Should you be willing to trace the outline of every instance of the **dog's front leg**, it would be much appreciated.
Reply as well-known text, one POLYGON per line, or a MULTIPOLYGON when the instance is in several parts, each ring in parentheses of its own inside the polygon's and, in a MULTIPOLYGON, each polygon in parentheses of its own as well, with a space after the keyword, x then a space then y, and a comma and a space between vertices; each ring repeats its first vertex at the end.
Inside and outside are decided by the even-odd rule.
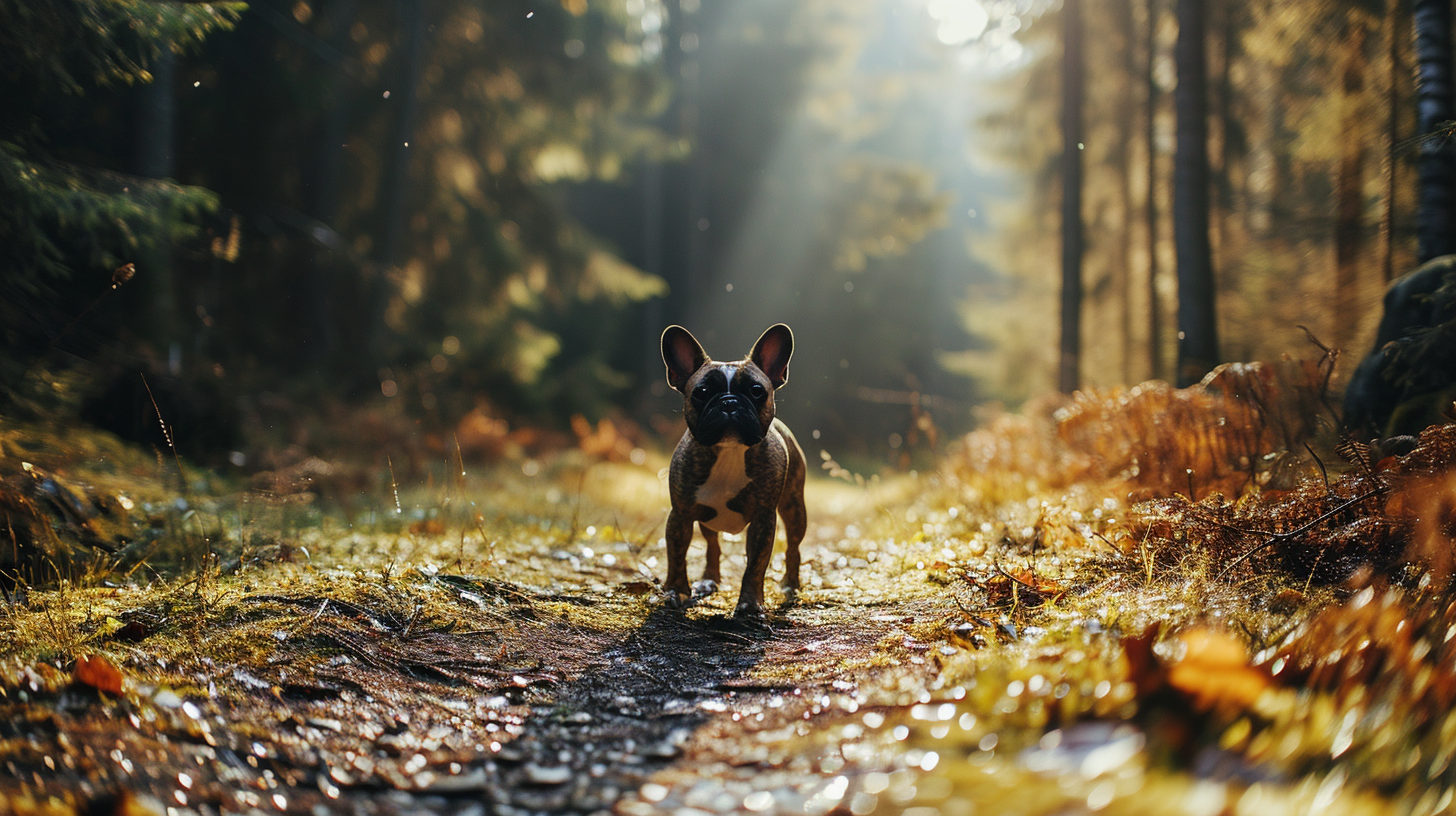
POLYGON ((775 509, 771 506, 756 514, 748 525, 746 537, 746 554, 747 560, 738 602, 734 617, 758 617, 762 615, 764 595, 763 587, 773 548, 777 524, 775 509))
POLYGON ((674 508, 670 511, 665 530, 668 566, 665 590, 667 603, 674 606, 682 606, 691 595, 686 566, 686 558, 692 536, 693 520, 686 514, 674 508))
POLYGON ((693 586, 694 598, 710 596, 717 591, 721 580, 721 551, 718 532, 710 529, 700 523, 698 527, 706 542, 705 566, 701 580, 693 586))

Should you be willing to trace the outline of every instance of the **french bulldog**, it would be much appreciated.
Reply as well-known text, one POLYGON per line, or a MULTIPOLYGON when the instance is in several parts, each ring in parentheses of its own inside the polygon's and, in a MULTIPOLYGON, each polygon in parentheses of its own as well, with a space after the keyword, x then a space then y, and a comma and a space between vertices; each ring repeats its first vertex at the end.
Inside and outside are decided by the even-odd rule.
POLYGON ((778 515, 784 519, 787 541, 785 591, 791 595, 799 589, 800 547, 807 523, 804 495, 806 468, 803 452, 788 427, 775 417, 774 393, 787 379, 794 338, 788 326, 778 323, 765 331, 746 358, 731 362, 712 361, 691 333, 677 324, 666 328, 660 341, 669 385, 683 395, 687 429, 672 457, 669 481, 671 508, 665 528, 668 564, 665 592, 670 605, 683 606, 691 594, 685 564, 695 522, 707 542, 707 562, 696 594, 711 594, 721 579, 719 533, 737 534, 746 528, 746 566, 734 616, 755 617, 762 615, 764 582, 775 540, 778 515))

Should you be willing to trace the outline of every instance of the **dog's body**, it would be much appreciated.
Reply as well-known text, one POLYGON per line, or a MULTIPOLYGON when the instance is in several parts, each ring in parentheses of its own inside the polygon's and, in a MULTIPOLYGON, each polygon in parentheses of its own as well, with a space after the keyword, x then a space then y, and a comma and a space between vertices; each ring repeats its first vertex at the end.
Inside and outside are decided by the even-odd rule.
POLYGON ((773 392, 786 381, 793 333, 780 323, 765 332, 746 359, 727 363, 710 360, 688 330, 673 325, 665 331, 661 342, 670 385, 685 395, 684 417, 688 427, 673 456, 670 471, 671 508, 666 527, 668 574, 665 588, 670 602, 681 603, 690 595, 685 558, 696 522, 707 543, 707 562, 699 588, 710 593, 721 579, 718 533, 736 534, 746 528, 747 563, 735 614, 754 616, 762 612, 764 579, 774 544, 778 515, 784 519, 788 544, 784 588, 791 592, 799 588, 800 546, 807 524, 804 499, 806 468, 803 452, 787 426, 775 417, 773 392))

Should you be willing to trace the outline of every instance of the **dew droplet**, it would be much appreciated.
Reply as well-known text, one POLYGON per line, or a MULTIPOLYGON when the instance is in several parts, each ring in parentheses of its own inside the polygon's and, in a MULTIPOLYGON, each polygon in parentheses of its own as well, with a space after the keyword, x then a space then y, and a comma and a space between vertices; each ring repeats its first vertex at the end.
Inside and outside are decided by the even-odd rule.
POLYGON ((743 800, 743 809, 755 812, 768 811, 773 805, 773 797, 771 793, 767 791, 757 791, 746 796, 743 800))

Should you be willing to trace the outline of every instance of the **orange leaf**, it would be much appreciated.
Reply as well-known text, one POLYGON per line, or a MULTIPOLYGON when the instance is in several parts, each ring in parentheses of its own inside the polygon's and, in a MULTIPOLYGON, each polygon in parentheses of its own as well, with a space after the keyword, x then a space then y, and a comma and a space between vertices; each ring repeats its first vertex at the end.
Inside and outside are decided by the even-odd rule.
POLYGON ((412 523, 409 528, 411 534, 420 535, 439 535, 444 533, 446 528, 444 522, 437 519, 427 519, 412 523))
POLYGON ((120 696, 122 692, 122 674, 119 669, 103 656, 97 655, 87 655, 78 657, 73 675, 75 682, 94 688, 100 691, 120 696))
POLYGON ((1180 633, 1171 640, 1175 657, 1165 661, 1152 650, 1162 627, 1156 624, 1139 635, 1126 637, 1122 641, 1129 667, 1129 679, 1136 684, 1139 696, 1147 700, 1164 689, 1171 689, 1189 708, 1201 712, 1217 709, 1238 711, 1250 707, 1265 690, 1273 685, 1273 679, 1263 669, 1250 665, 1248 652, 1243 642, 1228 632, 1206 627, 1196 627, 1180 633))
POLYGON ((1271 678, 1263 671, 1250 665, 1247 649, 1242 642, 1227 632, 1199 627, 1180 634, 1178 640, 1184 657, 1167 669, 1167 683, 1190 698, 1198 710, 1207 710, 1218 707, 1247 708, 1272 684, 1271 678))

